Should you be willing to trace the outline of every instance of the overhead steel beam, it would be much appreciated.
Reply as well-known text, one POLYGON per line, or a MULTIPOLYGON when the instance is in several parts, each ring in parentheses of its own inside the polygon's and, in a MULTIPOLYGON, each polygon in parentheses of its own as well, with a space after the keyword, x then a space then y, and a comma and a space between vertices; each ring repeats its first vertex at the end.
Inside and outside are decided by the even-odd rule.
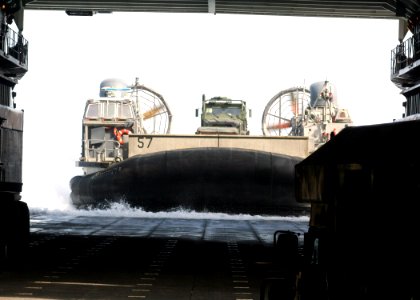
POLYGON ((386 18, 390 19, 405 18, 420 10, 420 6, 419 1, 415 0, 362 1, 348 0, 344 1, 332 0, 267 0, 263 1, 255 0, 143 0, 88 0, 84 1, 66 0, 23 0, 24 8, 35 10, 90 11, 99 12, 103 11, 108 12, 112 11, 119 12, 169 12, 192 13, 243 14, 256 14, 294 16, 333 17, 376 18, 386 18))

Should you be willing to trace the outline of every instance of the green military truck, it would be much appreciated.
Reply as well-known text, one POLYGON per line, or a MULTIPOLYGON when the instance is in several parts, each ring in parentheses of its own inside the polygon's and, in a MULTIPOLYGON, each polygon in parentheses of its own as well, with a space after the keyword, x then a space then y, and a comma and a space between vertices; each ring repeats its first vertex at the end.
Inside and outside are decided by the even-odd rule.
MULTIPOLYGON (((215 134, 238 135, 249 135, 247 120, 248 114, 245 101, 241 100, 234 100, 224 97, 216 97, 206 100, 205 95, 203 95, 202 102, 201 126, 197 129, 196 134, 215 134)), ((199 110, 196 108, 196 117, 199 117, 199 110)), ((249 111, 249 115, 251 115, 251 111, 249 111)))

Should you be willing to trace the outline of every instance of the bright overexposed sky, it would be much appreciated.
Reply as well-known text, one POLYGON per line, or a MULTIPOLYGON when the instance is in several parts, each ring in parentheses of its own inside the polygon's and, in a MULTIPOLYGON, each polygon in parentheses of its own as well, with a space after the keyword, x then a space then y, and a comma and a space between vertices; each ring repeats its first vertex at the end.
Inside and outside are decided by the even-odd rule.
POLYGON ((173 116, 171 133, 193 134, 201 121, 195 117, 195 109, 200 107, 202 93, 208 97, 219 96, 245 100, 253 113, 248 125, 252 135, 262 135, 261 124, 263 110, 271 98, 281 90, 296 86, 306 85, 327 79, 336 85, 339 106, 348 109, 355 125, 361 125, 388 122, 401 117, 403 97, 398 89, 390 80, 390 65, 391 51, 398 43, 398 20, 231 15, 151 13, 125 13, 97 14, 91 17, 69 17, 62 11, 25 11, 24 37, 29 41, 29 70, 15 88, 17 107, 25 110, 23 180, 23 198, 30 205, 60 208, 69 204, 69 179, 82 171, 74 166, 81 153, 81 121, 86 99, 99 96, 100 81, 109 78, 121 78, 131 85, 138 76, 140 82, 163 96, 171 109, 173 116))

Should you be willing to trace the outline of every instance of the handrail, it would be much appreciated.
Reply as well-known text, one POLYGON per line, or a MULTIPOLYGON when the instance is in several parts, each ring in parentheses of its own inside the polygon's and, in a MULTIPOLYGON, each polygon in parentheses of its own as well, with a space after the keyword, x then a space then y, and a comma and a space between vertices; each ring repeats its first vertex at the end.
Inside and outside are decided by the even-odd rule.
POLYGON ((408 66, 412 66, 415 61, 420 60, 420 32, 417 32, 411 37, 405 41, 399 44, 396 48, 391 51, 391 74, 394 75, 398 73, 402 69, 408 66))
POLYGON ((1 24, 0 29, 0 50, 2 50, 5 55, 9 55, 13 57, 18 60, 20 64, 27 67, 28 61, 28 41, 24 38, 22 34, 16 32, 6 24, 1 24))

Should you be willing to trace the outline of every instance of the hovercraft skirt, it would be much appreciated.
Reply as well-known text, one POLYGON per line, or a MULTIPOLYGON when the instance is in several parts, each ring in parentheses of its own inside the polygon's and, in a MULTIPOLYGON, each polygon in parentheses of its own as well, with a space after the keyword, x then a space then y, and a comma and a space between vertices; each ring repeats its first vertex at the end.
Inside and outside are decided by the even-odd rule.
POLYGON ((194 148, 159 152, 151 154, 134 156, 111 166, 103 171, 88 175, 74 177, 71 181, 71 197, 74 205, 79 208, 88 207, 107 207, 113 202, 123 201, 134 207, 142 208, 147 211, 166 211, 180 208, 202 212, 212 212, 280 215, 287 215, 293 213, 300 213, 309 210, 307 205, 296 202, 295 198, 294 181, 295 165, 303 159, 268 152, 230 148, 194 148))

